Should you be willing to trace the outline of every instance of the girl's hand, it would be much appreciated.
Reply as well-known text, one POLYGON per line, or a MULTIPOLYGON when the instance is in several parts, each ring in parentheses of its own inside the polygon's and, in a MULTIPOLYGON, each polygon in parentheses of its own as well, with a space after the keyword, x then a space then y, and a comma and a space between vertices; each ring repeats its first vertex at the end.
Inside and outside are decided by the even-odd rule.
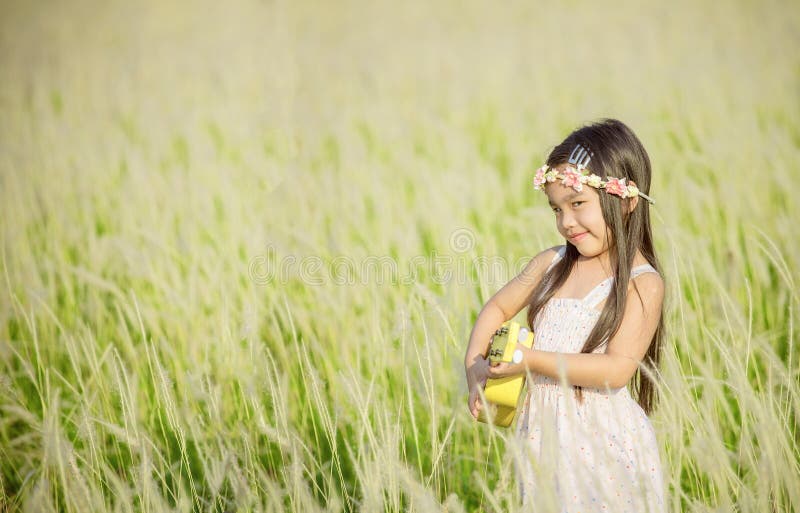
POLYGON ((494 379, 507 377, 525 373, 525 369, 521 363, 519 364, 501 362, 492 364, 489 368, 489 378, 494 379))
POLYGON ((473 417, 477 419, 482 406, 479 394, 479 388, 482 389, 485 385, 488 376, 489 360, 479 357, 475 359, 475 363, 467 369, 467 383, 469 392, 468 403, 468 407, 473 417))
POLYGON ((489 378, 493 379, 502 378, 526 373, 525 361, 527 353, 530 349, 518 342, 516 348, 522 350, 523 354, 523 361, 519 363, 505 363, 507 362, 490 363, 487 372, 489 378))

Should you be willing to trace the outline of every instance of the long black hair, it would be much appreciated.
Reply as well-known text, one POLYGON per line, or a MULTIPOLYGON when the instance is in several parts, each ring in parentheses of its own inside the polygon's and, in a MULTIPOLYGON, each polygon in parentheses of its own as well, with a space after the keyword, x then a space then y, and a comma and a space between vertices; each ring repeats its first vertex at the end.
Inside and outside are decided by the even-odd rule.
MULTIPOLYGON (((637 251, 663 276, 654 248, 650 224, 649 203, 640 197, 634 209, 626 216, 623 204, 632 200, 600 192, 599 197, 603 218, 612 235, 609 244, 610 263, 614 278, 611 292, 592 331, 580 352, 590 353, 611 339, 620 327, 625 308, 631 271, 637 251)), ((546 162, 550 169, 566 163, 577 143, 593 152, 588 169, 603 178, 610 177, 626 178, 627 182, 633 181, 642 193, 649 195, 651 180, 651 166, 649 158, 642 144, 630 128, 616 119, 603 119, 577 129, 551 151, 546 162)), ((537 315, 566 280, 579 256, 578 249, 567 240, 564 257, 545 275, 529 297, 528 324, 532 328, 537 315)), ((635 397, 644 411, 649 414, 655 406, 657 396, 652 374, 640 369, 636 372, 632 383, 635 397)), ((657 329, 650 343, 642 365, 650 370, 657 370, 664 334, 663 305, 657 329)), ((581 395, 580 386, 576 392, 581 395)))

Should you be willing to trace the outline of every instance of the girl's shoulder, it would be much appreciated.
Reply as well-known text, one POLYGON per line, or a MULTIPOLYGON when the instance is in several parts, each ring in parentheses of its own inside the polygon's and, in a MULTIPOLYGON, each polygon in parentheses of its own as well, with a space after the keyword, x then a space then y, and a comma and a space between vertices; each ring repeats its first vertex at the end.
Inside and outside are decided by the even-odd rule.
POLYGON ((641 267, 649 265, 649 263, 640 250, 637 250, 637 252, 633 260, 632 264, 632 268, 641 267))
POLYGON ((554 246, 540 253, 543 261, 548 267, 547 268, 548 270, 554 265, 561 259, 563 258, 566 252, 566 245, 562 245, 558 246, 554 246))
POLYGON ((632 270, 634 271, 631 277, 633 280, 640 276, 649 275, 648 279, 661 279, 661 276, 658 270, 650 264, 647 259, 643 256, 641 252, 638 252, 632 264, 632 270))
POLYGON ((541 264, 546 264, 548 265, 552 262, 556 261, 563 256, 566 248, 563 244, 562 246, 555 246, 545 249, 541 251, 537 254, 532 257, 531 260, 541 264))
POLYGON ((665 282, 659 271, 654 267, 639 253, 633 263, 629 289, 635 290, 640 297, 650 300, 662 300, 665 292, 665 282))
POLYGON ((559 258, 563 257, 565 246, 554 246, 544 250, 533 256, 521 274, 527 277, 530 283, 537 283, 543 274, 549 270, 553 264, 557 262, 559 258))

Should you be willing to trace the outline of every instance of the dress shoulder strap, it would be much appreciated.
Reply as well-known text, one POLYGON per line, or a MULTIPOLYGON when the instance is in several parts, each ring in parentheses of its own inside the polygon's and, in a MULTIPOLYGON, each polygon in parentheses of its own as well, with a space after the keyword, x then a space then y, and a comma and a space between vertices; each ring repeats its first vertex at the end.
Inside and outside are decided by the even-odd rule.
POLYGON ((566 246, 560 246, 557 250, 555 255, 553 259, 548 267, 546 272, 550 270, 557 262, 563 258, 566 252, 566 246))
MULTIPOLYGON (((609 277, 592 290, 583 300, 586 303, 592 308, 596 308, 607 296, 610 292, 612 287, 613 277, 609 277)), ((640 275, 648 272, 652 272, 658 274, 657 270, 649 264, 643 264, 632 269, 631 272, 630 279, 633 279, 640 275)))
POLYGON ((640 275, 648 272, 652 272, 658 274, 658 271, 649 264, 645 264, 635 268, 631 270, 631 274, 630 279, 633 279, 640 275))

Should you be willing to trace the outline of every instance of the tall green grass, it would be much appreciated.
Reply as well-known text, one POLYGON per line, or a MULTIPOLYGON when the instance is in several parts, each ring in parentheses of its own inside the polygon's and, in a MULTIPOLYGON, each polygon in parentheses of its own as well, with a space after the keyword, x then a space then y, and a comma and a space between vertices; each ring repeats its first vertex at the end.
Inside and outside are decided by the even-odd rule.
POLYGON ((467 412, 462 362, 470 329, 480 308, 526 258, 560 241, 547 205, 531 187, 532 173, 550 148, 577 125, 605 115, 631 124, 650 152, 654 170, 654 230, 668 285, 666 343, 660 406, 652 418, 660 445, 671 511, 800 511, 798 296, 798 117, 800 8, 788 2, 594 4, 585 2, 527 4, 300 2, 174 4, 77 2, 49 4, 5 3, 0 18, 0 235, 2 242, 0 317, 0 511, 513 511, 519 508, 512 464, 513 434, 475 423, 467 412), (479 258, 500 260, 498 269, 477 264, 479 258), (279 263, 286 272, 266 280, 279 263))

